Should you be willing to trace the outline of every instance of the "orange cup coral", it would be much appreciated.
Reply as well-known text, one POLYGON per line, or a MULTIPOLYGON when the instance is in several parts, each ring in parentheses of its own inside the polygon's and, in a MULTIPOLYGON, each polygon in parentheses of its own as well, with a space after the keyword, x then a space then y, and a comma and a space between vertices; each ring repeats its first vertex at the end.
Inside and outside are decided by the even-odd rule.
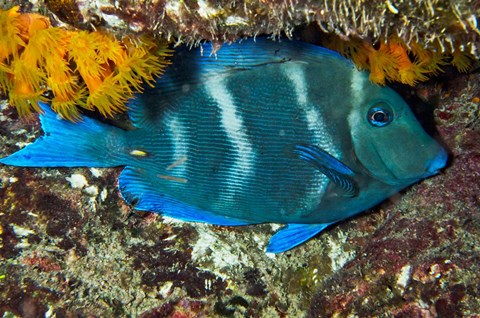
POLYGON ((98 110, 103 116, 111 116, 117 112, 126 110, 125 102, 136 92, 141 91, 143 81, 153 85, 154 78, 161 74, 168 63, 167 57, 172 54, 165 43, 156 43, 148 37, 126 37, 119 42, 113 36, 102 32, 72 31, 50 26, 49 20, 41 15, 29 13, 19 13, 19 7, 14 7, 8 11, 0 11, 0 28, 5 31, 0 32, 0 89, 9 96, 9 102, 16 107, 20 115, 26 115, 32 111, 40 111, 37 101, 50 101, 52 109, 64 118, 74 121, 80 118, 79 107, 91 110, 98 110), (53 97, 49 100, 43 95, 47 90, 51 90, 53 97))
POLYGON ((335 35, 325 35, 323 43, 326 46, 337 51, 347 57, 352 59, 359 69, 365 69, 370 71, 370 80, 378 84, 383 85, 388 81, 397 82, 414 86, 419 82, 427 80, 431 76, 437 74, 441 71, 444 65, 450 64, 456 67, 459 71, 466 72, 471 66, 473 59, 468 53, 463 52, 458 48, 453 53, 443 52, 439 47, 435 50, 427 50, 415 41, 407 44, 397 36, 390 36, 387 41, 382 41, 375 47, 366 40, 354 37, 346 39, 335 35))

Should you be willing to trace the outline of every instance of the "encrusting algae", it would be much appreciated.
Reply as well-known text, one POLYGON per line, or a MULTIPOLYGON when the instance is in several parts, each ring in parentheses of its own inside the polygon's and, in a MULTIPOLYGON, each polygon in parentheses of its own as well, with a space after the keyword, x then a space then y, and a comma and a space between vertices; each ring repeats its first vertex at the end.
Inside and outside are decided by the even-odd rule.
POLYGON ((66 119, 73 121, 80 119, 79 107, 90 110, 97 110, 104 116, 111 116, 115 113, 126 110, 125 102, 137 92, 142 91, 143 82, 153 85, 156 76, 160 76, 168 62, 167 58, 171 53, 165 42, 158 44, 146 36, 140 37, 126 36, 120 42, 112 35, 101 32, 73 31, 51 26, 48 18, 38 14, 19 12, 19 7, 14 7, 6 11, 0 11, 0 85, 0 89, 9 96, 9 103, 15 106, 20 115, 26 115, 34 111, 40 111, 37 101, 49 101, 53 110, 66 119), (50 89, 53 96, 50 100, 43 94, 50 89))

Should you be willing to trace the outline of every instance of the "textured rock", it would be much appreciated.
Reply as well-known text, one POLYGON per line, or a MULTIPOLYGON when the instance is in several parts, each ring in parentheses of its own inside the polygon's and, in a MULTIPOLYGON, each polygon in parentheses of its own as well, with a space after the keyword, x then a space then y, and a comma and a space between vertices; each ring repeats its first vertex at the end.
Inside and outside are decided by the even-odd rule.
POLYGON ((396 33, 407 42, 415 38, 421 43, 435 48, 439 46, 447 50, 462 49, 477 55, 480 45, 480 2, 473 0, 448 1, 428 0, 389 1, 379 0, 368 1, 358 0, 328 0, 324 1, 304 0, 245 0, 241 1, 233 0, 140 0, 105 1, 101 0, 51 0, 47 2, 30 2, 23 0, 16 0, 15 3, 21 3, 28 11, 33 7, 37 10, 50 12, 57 22, 81 28, 107 28, 115 31, 120 35, 126 32, 153 32, 161 36, 181 42, 191 43, 202 40, 223 42, 230 41, 246 36, 266 34, 291 36, 296 27, 310 23, 316 23, 324 30, 345 35, 356 35, 376 40, 385 39, 392 33, 396 33))
MULTIPOLYGON (((478 249, 480 197, 479 75, 449 75, 416 88, 416 95, 436 105, 434 112, 439 136, 453 153, 451 163, 444 173, 415 185, 366 214, 333 227, 313 240, 288 252, 275 256, 265 254, 263 250, 273 230, 270 225, 239 227, 222 227, 174 222, 149 213, 135 214, 122 201, 114 185, 120 169, 31 169, 0 166, 0 313, 28 317, 50 314, 75 317, 87 316, 198 317, 222 316, 273 317, 311 316, 390 315, 397 317, 472 317, 480 311, 480 253, 478 249)), ((0 157, 10 153, 41 134, 37 120, 19 120, 14 112, 3 103, 0 119, 0 157)), ((429 110, 415 97, 410 102, 420 113, 429 110)))

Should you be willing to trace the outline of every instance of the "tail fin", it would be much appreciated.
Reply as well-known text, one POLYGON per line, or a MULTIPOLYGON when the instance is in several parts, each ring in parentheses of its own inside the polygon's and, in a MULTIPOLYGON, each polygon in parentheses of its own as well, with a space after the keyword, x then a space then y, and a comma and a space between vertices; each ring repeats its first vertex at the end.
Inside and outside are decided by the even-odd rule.
POLYGON ((47 104, 39 103, 44 113, 40 115, 41 124, 44 132, 44 136, 38 139, 33 143, 7 157, 0 159, 0 163, 7 165, 30 167, 76 167, 80 166, 99 167, 109 167, 122 165, 119 154, 118 147, 116 152, 111 150, 115 148, 116 144, 120 145, 124 131, 118 128, 104 124, 86 117, 79 123, 73 123, 69 121, 61 119, 53 112, 47 104))

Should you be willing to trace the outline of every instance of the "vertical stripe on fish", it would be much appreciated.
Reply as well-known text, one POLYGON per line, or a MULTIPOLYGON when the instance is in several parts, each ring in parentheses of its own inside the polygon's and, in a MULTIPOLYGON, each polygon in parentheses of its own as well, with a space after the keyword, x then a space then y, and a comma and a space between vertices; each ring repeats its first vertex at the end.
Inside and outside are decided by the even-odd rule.
MULTIPOLYGON (((310 101, 308 94, 307 82, 304 65, 293 63, 284 66, 283 73, 288 79, 295 92, 296 100, 299 105, 303 110, 308 129, 312 136, 312 143, 327 151, 341 161, 341 153, 335 145, 333 141, 333 137, 330 135, 319 107, 310 101)), ((305 193, 305 206, 311 206, 320 203, 329 183, 329 179, 324 174, 316 173, 313 178, 312 183, 312 191, 305 193)), ((296 212, 303 215, 305 211, 300 210, 296 212)))
POLYGON ((238 111, 233 98, 230 93, 225 82, 225 78, 220 78, 217 80, 213 80, 207 83, 206 88, 207 93, 216 103, 221 112, 221 124, 227 135, 228 140, 236 154, 236 160, 233 161, 228 173, 226 175, 232 179, 226 181, 222 196, 219 198, 219 202, 232 202, 236 194, 244 189, 241 189, 251 182, 254 174, 256 154, 246 133, 242 117, 238 111))

